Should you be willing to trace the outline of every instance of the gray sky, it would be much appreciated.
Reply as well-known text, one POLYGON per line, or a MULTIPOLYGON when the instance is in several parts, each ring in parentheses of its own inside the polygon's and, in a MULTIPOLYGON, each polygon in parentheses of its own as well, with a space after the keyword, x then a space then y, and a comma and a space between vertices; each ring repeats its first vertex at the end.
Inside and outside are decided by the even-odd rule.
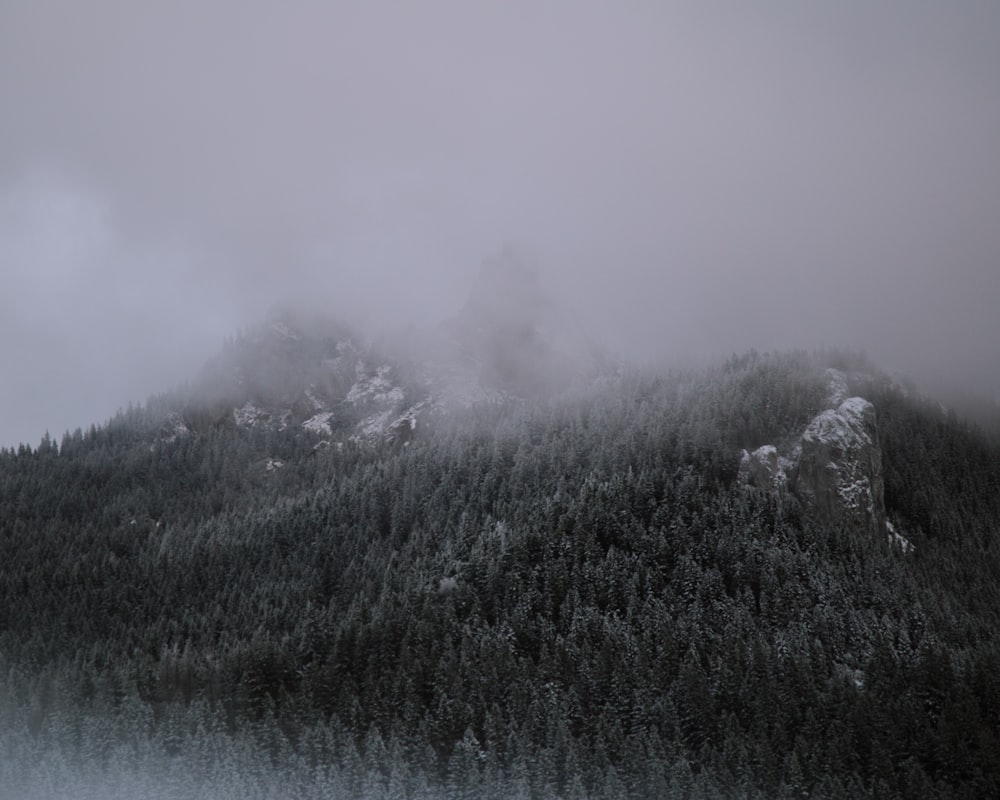
POLYGON ((222 339, 275 303, 302 300, 374 326, 436 320, 458 308, 481 261, 510 241, 530 251, 547 286, 597 335, 639 358, 820 345, 864 346, 883 365, 995 389, 1000 383, 1000 6, 994 2, 639 2, 463 2, 171 2, 2 0, 0 21, 0 446, 102 421, 118 407, 185 380, 222 339))

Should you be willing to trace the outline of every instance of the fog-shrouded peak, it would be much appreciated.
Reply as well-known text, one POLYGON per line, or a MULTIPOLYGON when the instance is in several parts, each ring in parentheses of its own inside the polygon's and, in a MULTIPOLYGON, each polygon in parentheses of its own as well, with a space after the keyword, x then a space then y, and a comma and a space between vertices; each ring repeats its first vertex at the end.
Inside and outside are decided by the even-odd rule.
POLYGON ((183 381, 234 329, 251 326, 276 304, 317 308, 372 335, 451 320, 472 292, 466 311, 481 326, 562 335, 556 308, 590 338, 638 361, 685 362, 743 351, 825 347, 865 348, 877 362, 957 395, 991 398, 1000 388, 1000 268, 1000 163, 995 154, 1000 135, 1000 6, 987 2, 778 3, 582 3, 565 0, 482 4, 437 0, 411 4, 292 1, 276 6, 226 1, 143 3, 8 0, 0 5, 0 368, 0 444, 14 444, 105 419, 118 408, 183 381), (480 272, 481 260, 511 240, 534 257, 501 252, 480 272))
POLYGON ((547 298, 540 284, 538 269, 525 255, 520 253, 510 245, 506 245, 499 255, 486 258, 482 263, 469 297, 461 311, 459 318, 471 325, 477 325, 489 328, 537 329, 544 325, 552 310, 553 301, 547 298))

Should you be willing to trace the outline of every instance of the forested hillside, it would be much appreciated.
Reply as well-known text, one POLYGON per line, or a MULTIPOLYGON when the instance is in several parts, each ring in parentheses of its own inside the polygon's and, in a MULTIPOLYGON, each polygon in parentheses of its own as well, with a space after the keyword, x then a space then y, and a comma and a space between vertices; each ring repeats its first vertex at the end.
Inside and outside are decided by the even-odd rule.
POLYGON ((187 393, 155 398, 99 427, 0 455, 0 797, 120 796, 621 798, 688 797, 1000 797, 1000 442, 895 383, 856 356, 749 353, 713 369, 657 375, 620 371, 569 394, 530 399, 502 396, 424 415, 407 437, 333 435, 298 425, 237 426, 200 412, 187 393), (841 400, 830 401, 831 375, 874 407, 873 533, 827 514, 803 492, 803 478, 749 478, 746 465, 773 444, 773 463, 792 470, 810 424, 841 400))

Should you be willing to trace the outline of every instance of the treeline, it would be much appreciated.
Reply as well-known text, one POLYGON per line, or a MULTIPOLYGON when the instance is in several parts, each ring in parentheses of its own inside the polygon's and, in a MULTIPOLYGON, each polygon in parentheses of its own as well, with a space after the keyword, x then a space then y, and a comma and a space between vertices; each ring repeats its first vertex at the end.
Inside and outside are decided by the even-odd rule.
MULTIPOLYGON (((656 797, 662 796, 979 797, 1000 795, 1000 618, 999 575, 1000 447, 973 427, 907 395, 884 378, 853 375, 854 389, 875 402, 882 437, 888 514, 915 545, 913 552, 822 524, 790 497, 749 489, 737 479, 740 450, 796 437, 826 402, 825 366, 858 367, 847 357, 747 354, 713 370, 664 376, 629 375, 570 402, 481 406, 422 425, 409 443, 315 447, 317 439, 302 431, 208 429, 167 440, 163 420, 188 411, 166 399, 124 413, 104 427, 0 455, 0 650, 6 661, 7 714, 33 733, 4 745, 21 755, 51 746, 111 770, 194 753, 266 753, 280 780, 313 787, 330 780, 349 796, 656 797), (87 720, 106 718, 118 735, 90 744, 87 720)), ((202 766, 205 781, 219 780, 218 766, 202 766)))

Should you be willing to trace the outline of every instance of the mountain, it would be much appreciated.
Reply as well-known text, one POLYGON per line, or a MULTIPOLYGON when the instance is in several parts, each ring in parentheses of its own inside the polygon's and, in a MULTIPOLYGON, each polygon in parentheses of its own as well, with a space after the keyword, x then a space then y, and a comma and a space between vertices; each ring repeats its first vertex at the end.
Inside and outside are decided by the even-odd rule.
POLYGON ((283 431, 290 428, 310 432, 326 442, 362 441, 384 436, 404 436, 420 411, 430 408, 431 387, 363 342, 347 329, 300 320, 286 314, 277 316, 229 341, 220 355, 205 366, 179 413, 184 429, 204 432, 217 427, 283 431))
POLYGON ((160 442, 220 428, 304 430, 320 436, 317 446, 343 446, 346 442, 408 441, 420 421, 483 404, 543 400, 581 391, 618 371, 615 361, 583 337, 549 325, 557 305, 545 296, 531 267, 509 250, 484 263, 465 305, 451 319, 427 331, 407 330, 372 344, 346 327, 319 316, 278 310, 263 322, 227 341, 221 353, 209 362, 163 424, 160 442))
POLYGON ((489 265, 468 305, 436 331, 372 344, 330 321, 279 314, 234 338, 187 387, 123 412, 106 425, 0 454, 0 796, 296 797, 983 797, 1000 795, 1000 544, 1000 441, 849 353, 744 354, 714 367, 664 374, 630 370, 546 330, 547 311, 527 270, 510 283, 489 265))

